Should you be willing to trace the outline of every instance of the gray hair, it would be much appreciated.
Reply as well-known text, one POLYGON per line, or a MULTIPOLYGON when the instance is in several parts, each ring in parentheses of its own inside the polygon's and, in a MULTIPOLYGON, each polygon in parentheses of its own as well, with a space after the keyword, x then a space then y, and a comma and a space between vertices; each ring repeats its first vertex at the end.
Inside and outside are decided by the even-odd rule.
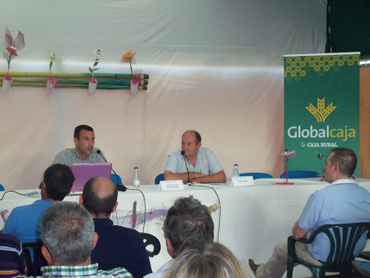
POLYGON ((45 210, 41 226, 41 237, 50 254, 59 265, 76 265, 84 262, 91 256, 91 252, 93 248, 94 236, 94 223, 92 218, 86 209, 74 202, 57 202, 45 210))
POLYGON ((214 224, 208 208, 200 203, 197 199, 190 197, 186 198, 180 198, 176 200, 174 204, 169 210, 164 222, 164 235, 171 243, 174 253, 177 254, 181 248, 196 243, 203 244, 214 240, 214 224))
POLYGON ((165 278, 202 278, 206 277, 219 278, 247 278, 249 277, 245 269, 229 249, 223 245, 215 242, 210 242, 203 245, 196 244, 190 246, 184 250, 176 257, 169 270, 165 278))

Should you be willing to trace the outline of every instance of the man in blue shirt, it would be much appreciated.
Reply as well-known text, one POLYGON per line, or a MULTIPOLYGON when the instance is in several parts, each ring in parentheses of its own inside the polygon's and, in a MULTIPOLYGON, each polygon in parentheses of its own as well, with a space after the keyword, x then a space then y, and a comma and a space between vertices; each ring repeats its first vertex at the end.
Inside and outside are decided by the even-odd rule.
POLYGON ((181 150, 175 152, 169 155, 164 174, 165 176, 165 180, 183 180, 183 182, 212 183, 226 183, 226 176, 224 171, 213 152, 207 148, 201 147, 201 136, 197 131, 193 130, 185 131, 182 137, 181 150))
MULTIPOLYGON (((297 238, 302 238, 309 237, 310 233, 314 231, 319 227, 326 224, 338 224, 362 222, 370 222, 370 193, 364 188, 359 186, 352 178, 357 162, 357 158, 355 154, 352 150, 344 148, 336 148, 331 151, 324 167, 324 180, 332 184, 331 185, 315 192, 311 195, 301 215, 298 220, 294 225, 292 232, 293 236, 297 238)), ((287 267, 287 241, 285 240, 275 245, 273 253, 271 257, 266 264, 256 265, 253 260, 249 259, 249 266, 257 277, 282 277, 287 267)), ((327 259, 330 244, 326 234, 319 234, 311 244, 296 243, 296 248, 297 256, 308 263, 319 265, 327 259)), ((356 256, 361 253, 366 244, 366 233, 357 243, 354 254, 356 256)))
POLYGON ((88 210, 94 221, 95 231, 99 237, 98 243, 92 252, 91 259, 92 263, 98 263, 99 269, 106 270, 112 269, 116 267, 124 267, 131 273, 134 278, 141 278, 145 275, 152 272, 147 252, 143 243, 143 239, 138 231, 120 226, 115 226, 110 218, 112 212, 114 212, 118 204, 117 201, 118 192, 116 187, 111 180, 103 177, 91 178, 86 184, 80 199, 80 203, 88 210))
POLYGON ((60 164, 54 164, 46 169, 43 178, 41 189, 41 199, 34 202, 33 204, 17 207, 12 210, 2 232, 15 235, 21 242, 34 242, 41 239, 40 233, 40 227, 43 214, 48 207, 58 201, 62 201, 67 194, 68 196, 75 178, 71 170, 68 166, 60 164))

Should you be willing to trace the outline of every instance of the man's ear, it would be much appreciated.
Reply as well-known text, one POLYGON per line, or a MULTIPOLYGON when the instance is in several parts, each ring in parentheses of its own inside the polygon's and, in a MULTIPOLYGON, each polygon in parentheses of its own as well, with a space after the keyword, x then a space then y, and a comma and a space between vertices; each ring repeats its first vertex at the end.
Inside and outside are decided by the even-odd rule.
POLYGON ((52 257, 47 248, 43 245, 41 248, 42 255, 43 255, 48 264, 48 265, 52 265, 52 257))
POLYGON ((169 239, 166 238, 166 245, 168 253, 173 259, 174 257, 175 259, 176 255, 173 249, 171 242, 170 243, 169 239))
POLYGON ((74 137, 74 141, 75 145, 77 145, 79 140, 80 139, 78 139, 74 137))
POLYGON ((115 212, 116 209, 118 205, 118 202, 116 202, 112 210, 112 213, 115 212))
POLYGON ((98 241, 99 236, 98 235, 95 231, 94 234, 93 249, 94 249, 98 241))

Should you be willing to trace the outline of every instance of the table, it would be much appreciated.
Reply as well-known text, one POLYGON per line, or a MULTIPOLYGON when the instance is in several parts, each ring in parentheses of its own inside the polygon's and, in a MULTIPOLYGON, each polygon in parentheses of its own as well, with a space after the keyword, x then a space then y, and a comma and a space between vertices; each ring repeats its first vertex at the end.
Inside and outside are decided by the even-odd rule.
MULTIPOLYGON (((316 178, 291 180, 295 185, 273 185, 273 183, 282 182, 284 179, 261 179, 255 180, 255 186, 245 187, 231 187, 226 184, 210 185, 217 193, 221 202, 221 210, 216 211, 211 214, 215 224, 215 239, 229 247, 248 270, 248 259, 253 258, 257 263, 266 262, 271 255, 274 244, 288 237, 295 222, 299 217, 309 196, 315 191, 330 185, 316 178)), ((149 214, 144 228, 141 222, 140 212, 144 211, 144 199, 141 193, 135 190, 129 190, 125 192, 119 192, 117 213, 112 215, 112 220, 116 223, 128 225, 132 224, 132 218, 133 202, 136 201, 137 220, 136 229, 140 232, 144 231, 155 235, 161 242, 162 248, 160 254, 150 259, 154 271, 170 259, 166 249, 162 228, 165 210, 171 206, 176 198, 191 195, 201 201, 204 205, 211 206, 219 201, 213 189, 202 185, 185 186, 185 191, 172 191, 160 192, 157 185, 144 185, 140 187, 145 197, 147 211, 152 211, 153 215, 149 214)), ((0 203, 0 208, 6 208, 10 210, 17 206, 29 204, 35 201, 40 196, 32 197, 21 196, 9 191, 0 203)), ((298 277, 309 276, 309 271, 302 267, 298 267, 293 273, 298 277)), ((370 190, 370 180, 358 179, 357 182, 362 186, 370 190)), ((67 196, 64 200, 78 202, 79 196, 67 196)), ((20 193, 28 193, 36 190, 21 190, 20 193)), ((4 224, 1 218, 0 229, 4 224)), ((0 191, 0 198, 5 194, 0 191)))

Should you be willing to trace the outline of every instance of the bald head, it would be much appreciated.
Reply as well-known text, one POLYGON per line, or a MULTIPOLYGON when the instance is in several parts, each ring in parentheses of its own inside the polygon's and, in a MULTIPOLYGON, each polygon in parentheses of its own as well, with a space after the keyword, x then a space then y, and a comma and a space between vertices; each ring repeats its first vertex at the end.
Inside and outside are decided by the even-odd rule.
POLYGON ((109 218, 111 213, 114 211, 116 206, 118 193, 117 189, 113 182, 110 179, 102 177, 97 177, 89 180, 85 185, 82 195, 82 204, 90 213, 94 218, 109 218))

